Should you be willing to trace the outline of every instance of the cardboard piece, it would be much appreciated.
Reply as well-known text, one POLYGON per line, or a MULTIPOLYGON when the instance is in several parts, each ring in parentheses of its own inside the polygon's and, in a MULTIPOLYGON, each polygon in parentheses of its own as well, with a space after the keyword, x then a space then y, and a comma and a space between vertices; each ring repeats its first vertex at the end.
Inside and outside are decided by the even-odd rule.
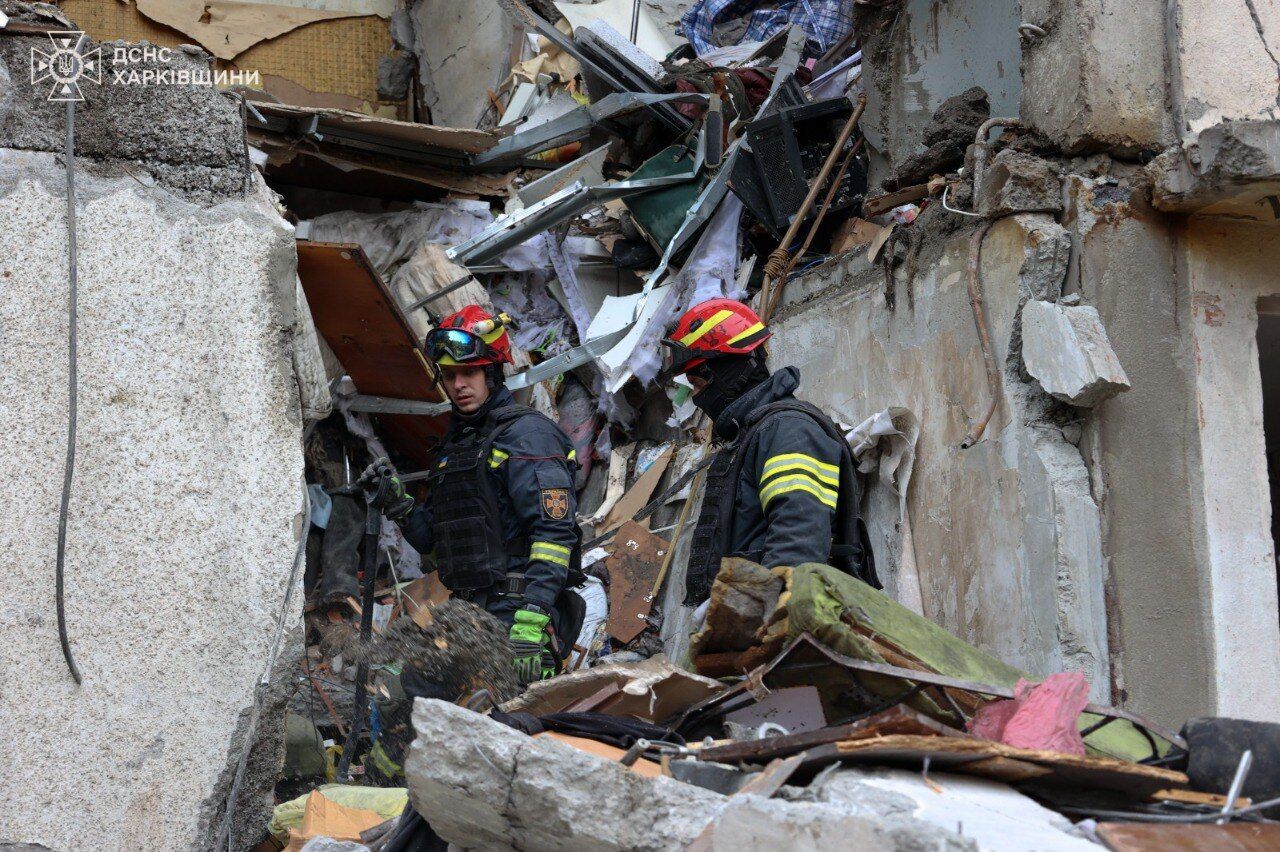
MULTIPOLYGON (((617 763, 626 752, 617 747, 589 739, 551 731, 547 731, 534 735, 538 738, 551 739, 604 760, 617 763)), ((657 778, 663 774, 660 765, 642 757, 635 762, 629 769, 633 772, 647 778, 657 778)))
POLYGON ((873 243, 882 244, 887 235, 888 228, 855 216, 849 218, 838 227, 833 237, 829 252, 833 255, 842 254, 873 243))
POLYGON ((720 682, 693 674, 673 664, 662 654, 638 663, 605 663, 589 669, 534 683, 520 696, 502 705, 503 712, 529 712, 536 716, 562 711, 565 707, 593 695, 608 683, 617 683, 623 691, 618 701, 611 703, 600 711, 612 715, 631 715, 646 721, 664 723, 697 704, 723 692, 724 688, 720 682))
POLYGON ((307 798, 301 827, 289 831, 289 842, 284 852, 298 852, 313 838, 324 837, 336 840, 359 841, 361 832, 383 823, 385 819, 375 811, 345 806, 325 796, 318 790, 312 792, 307 798))

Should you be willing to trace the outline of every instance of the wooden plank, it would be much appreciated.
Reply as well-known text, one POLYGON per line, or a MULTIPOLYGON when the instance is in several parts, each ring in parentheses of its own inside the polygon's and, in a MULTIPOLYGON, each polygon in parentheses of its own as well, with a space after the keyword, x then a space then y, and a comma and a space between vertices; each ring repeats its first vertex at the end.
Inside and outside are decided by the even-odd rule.
POLYGON ((907 187, 891 192, 869 198, 864 202, 863 209, 864 217, 874 217, 907 203, 914 203, 926 197, 930 192, 930 185, 926 183, 907 187))
POLYGON ((567 706, 562 712, 590 712, 595 711, 608 701, 621 693, 621 687, 615 682, 610 682, 594 693, 567 706))
MULTIPOLYGON (((1158 791, 1151 797, 1153 801, 1172 801, 1187 804, 1205 805, 1219 811, 1226 806, 1227 799, 1225 795, 1207 793, 1184 789, 1167 789, 1158 791)), ((1247 808, 1253 803, 1250 798, 1241 797, 1236 799, 1235 809, 1247 808)))
MULTIPOLYGON (((433 385, 419 344, 405 316, 360 247, 354 244, 321 243, 302 240, 298 242, 298 273, 316 325, 361 394, 440 403, 443 399, 433 385)), ((447 416, 380 415, 376 416, 385 436, 395 447, 425 469, 432 461, 432 450, 447 427, 447 416)))
POLYGON ((968 735, 903 706, 897 706, 854 723, 823 728, 819 730, 777 736, 751 741, 737 741, 718 747, 701 749, 698 759, 724 763, 761 762, 818 746, 842 741, 896 734, 909 734, 967 738, 968 735))
POLYGON ((928 757, 932 766, 1013 783, 1025 782, 1033 777, 1037 784, 1078 789, 1110 790, 1143 800, 1162 788, 1187 785, 1187 777, 1180 772, 1109 758, 1068 755, 1063 753, 1022 749, 984 740, 929 736, 894 734, 871 739, 838 742, 823 748, 831 750, 824 755, 845 761, 920 764, 928 757), (1035 766, 1049 770, 1047 774, 1036 771, 1035 766), (991 758, 1004 758, 998 763, 991 758))
POLYGON ((741 787, 734 795, 757 795, 767 799, 772 797, 792 776, 803 763, 807 755, 804 751, 786 758, 781 758, 771 761, 765 769, 741 787))
POLYGON ((1101 823, 1096 830, 1100 838, 1112 852, 1164 852, 1173 848, 1185 852, 1272 852, 1280 847, 1280 823, 1234 823, 1223 825, 1205 824, 1125 823, 1101 823))

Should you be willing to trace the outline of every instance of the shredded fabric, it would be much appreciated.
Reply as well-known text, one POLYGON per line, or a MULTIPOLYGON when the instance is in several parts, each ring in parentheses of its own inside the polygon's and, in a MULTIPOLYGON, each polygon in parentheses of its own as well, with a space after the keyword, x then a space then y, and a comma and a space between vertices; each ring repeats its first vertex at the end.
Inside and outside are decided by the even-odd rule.
POLYGON ((852 4, 841 0, 785 0, 775 3, 766 3, 759 0, 699 0, 680 20, 685 35, 700 57, 720 47, 747 41, 764 41, 789 25, 796 24, 802 28, 810 43, 807 55, 819 55, 843 39, 852 29, 852 4))

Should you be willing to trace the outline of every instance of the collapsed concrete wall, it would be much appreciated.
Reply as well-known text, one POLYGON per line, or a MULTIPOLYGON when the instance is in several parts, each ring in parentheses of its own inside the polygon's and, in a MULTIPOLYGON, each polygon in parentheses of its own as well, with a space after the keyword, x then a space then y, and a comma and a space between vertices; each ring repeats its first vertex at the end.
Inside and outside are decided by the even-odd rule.
MULTIPOLYGON (((71 850, 186 849, 211 843, 247 734, 254 694, 274 638, 300 530, 301 472, 299 396, 291 363, 295 268, 292 233, 259 180, 246 186, 247 165, 236 103, 207 86, 137 88, 87 84, 77 179, 79 393, 75 475, 67 524, 66 609, 70 641, 85 682, 77 687, 63 662, 55 619, 54 564, 68 414, 68 253, 65 169, 54 140, 62 138, 62 104, 47 105, 45 88, 28 82, 29 52, 48 38, 0 37, 0 65, 14 82, 0 138, 0 427, 7 443, 0 460, 0 548, 10 563, 0 580, 0 747, 11 770, 0 783, 0 841, 71 850)), ((265 789, 248 780, 243 787, 260 826, 274 771, 265 789)), ((280 761, 278 747, 260 742, 255 760, 280 761)), ((174 64, 196 61, 175 51, 174 64)))
POLYGON ((880 269, 858 270, 847 265, 793 283, 790 295, 797 300, 776 318, 770 359, 777 365, 796 364, 803 375, 800 395, 849 425, 889 406, 907 407, 919 418, 920 437, 906 503, 914 551, 905 555, 896 503, 874 500, 869 512, 873 538, 885 587, 899 600, 921 599, 925 616, 1010 663, 1041 675, 1066 668, 1086 672, 1096 700, 1109 696, 1109 671, 1103 595, 1104 569, 1099 512, 1090 490, 1088 471, 1074 444, 1081 432, 1073 417, 1017 369, 1019 306, 1029 298, 1056 299, 1067 271, 1069 239, 1051 217, 1034 214, 1005 218, 993 227, 983 245, 981 267, 996 356, 1004 368, 1002 401, 981 442, 969 449, 959 448, 972 420, 981 416, 989 398, 966 282, 969 233, 954 234, 954 219, 939 211, 915 223, 918 257, 887 281, 880 269), (901 560, 913 561, 919 576, 919 591, 902 587, 901 560))

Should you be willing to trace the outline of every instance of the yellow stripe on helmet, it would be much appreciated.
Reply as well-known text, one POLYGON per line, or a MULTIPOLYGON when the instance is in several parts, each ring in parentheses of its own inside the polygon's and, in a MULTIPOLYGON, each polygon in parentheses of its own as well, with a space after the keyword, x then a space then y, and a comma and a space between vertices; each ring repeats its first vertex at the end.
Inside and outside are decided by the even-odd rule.
POLYGON ((727 345, 733 345, 744 339, 764 330, 765 326, 762 322, 757 322, 749 328, 727 341, 727 345))
POLYGON ((713 315, 695 330, 682 337, 679 342, 686 347, 697 341, 708 333, 726 319, 732 316, 733 312, 729 310, 721 310, 713 315))

